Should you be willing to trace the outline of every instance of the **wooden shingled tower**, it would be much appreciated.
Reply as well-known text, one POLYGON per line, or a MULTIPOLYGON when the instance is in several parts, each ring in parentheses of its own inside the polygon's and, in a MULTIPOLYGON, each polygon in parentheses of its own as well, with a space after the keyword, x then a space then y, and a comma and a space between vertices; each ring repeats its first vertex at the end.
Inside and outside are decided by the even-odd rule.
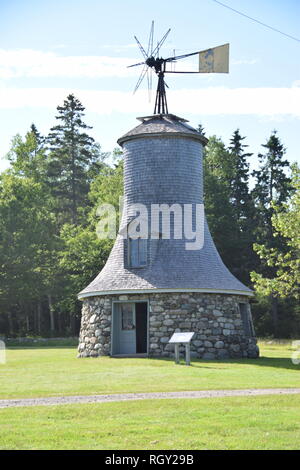
MULTIPOLYGON (((189 249, 190 238, 183 233, 181 238, 174 236, 176 229, 175 217, 170 217, 170 237, 160 217, 155 233, 149 229, 147 236, 131 237, 127 229, 137 216, 131 209, 137 205, 145 206, 151 226, 152 206, 164 205, 170 208, 203 207, 203 176, 202 155, 207 139, 188 124, 186 120, 170 113, 165 109, 155 109, 155 114, 139 119, 140 124, 117 140, 124 152, 124 186, 125 206, 120 229, 109 257, 102 271, 78 296, 83 302, 79 349, 79 357, 106 355, 119 356, 129 355, 168 356, 173 354, 173 347, 167 343, 174 332, 195 331, 191 345, 191 356, 210 359, 233 357, 257 357, 258 353, 251 315, 249 300, 254 293, 232 275, 223 263, 212 239, 205 217, 203 223, 203 243, 199 249, 189 249)), ((147 56, 141 66, 151 67, 147 56)), ((158 60, 151 49, 153 61, 158 60)), ((162 68, 169 62, 164 60, 162 68)), ((162 79, 158 70, 158 81, 162 79)))

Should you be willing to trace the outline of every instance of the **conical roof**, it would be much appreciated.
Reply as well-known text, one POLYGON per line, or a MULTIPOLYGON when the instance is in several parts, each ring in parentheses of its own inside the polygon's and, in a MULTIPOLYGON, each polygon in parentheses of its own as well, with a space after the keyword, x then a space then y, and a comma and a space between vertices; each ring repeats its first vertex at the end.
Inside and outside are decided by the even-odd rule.
POLYGON ((207 143, 207 139, 191 126, 186 123, 189 121, 172 114, 165 115, 155 115, 137 118, 142 123, 134 128, 117 140, 118 144, 122 146, 124 142, 138 138, 150 136, 153 137, 157 136, 157 137, 169 134, 178 136, 184 136, 196 139, 203 143, 204 145, 207 143))

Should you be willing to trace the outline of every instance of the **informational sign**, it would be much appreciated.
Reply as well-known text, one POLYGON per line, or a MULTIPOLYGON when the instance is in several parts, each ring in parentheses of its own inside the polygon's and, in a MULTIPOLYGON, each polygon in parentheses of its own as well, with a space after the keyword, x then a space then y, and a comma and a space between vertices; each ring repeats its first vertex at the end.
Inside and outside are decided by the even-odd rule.
POLYGON ((179 332, 173 334, 169 341, 169 343, 190 343, 191 340, 194 335, 194 332, 179 332))

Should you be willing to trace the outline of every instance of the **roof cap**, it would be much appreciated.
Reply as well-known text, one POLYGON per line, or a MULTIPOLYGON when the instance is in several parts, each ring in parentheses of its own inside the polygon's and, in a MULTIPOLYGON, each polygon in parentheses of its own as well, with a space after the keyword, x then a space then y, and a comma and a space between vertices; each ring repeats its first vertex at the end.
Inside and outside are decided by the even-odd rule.
POLYGON ((121 145, 127 141, 143 137, 165 137, 167 136, 186 137, 198 140, 205 146, 209 140, 201 134, 187 123, 189 121, 172 114, 156 114, 156 115, 140 117, 136 118, 142 123, 137 126, 118 139, 118 144, 121 145))

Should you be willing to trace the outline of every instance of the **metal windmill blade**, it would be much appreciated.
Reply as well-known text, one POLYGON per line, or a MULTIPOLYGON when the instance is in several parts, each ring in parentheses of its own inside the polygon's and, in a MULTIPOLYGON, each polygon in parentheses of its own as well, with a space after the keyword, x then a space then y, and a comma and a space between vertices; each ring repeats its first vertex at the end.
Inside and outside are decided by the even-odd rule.
POLYGON ((143 68, 139 78, 136 84, 133 94, 135 94, 135 93, 138 89, 147 73, 148 69, 147 65, 145 64, 143 68))
POLYGON ((136 36, 134 36, 135 39, 141 51, 143 56, 144 56, 145 60, 148 58, 147 54, 140 42, 136 36))
MULTIPOLYGON (((152 55, 153 46, 154 30, 154 21, 152 21, 150 31, 148 43, 147 54, 148 57, 147 58, 152 55)), ((148 67, 147 74, 148 94, 148 98, 149 102, 151 102, 152 96, 152 69, 148 67)))
POLYGON ((154 114, 168 114, 166 94, 166 87, 169 88, 164 79, 165 73, 183 73, 187 74, 196 73, 228 73, 229 69, 229 44, 227 44, 209 49, 175 56, 175 51, 172 57, 165 58, 159 57, 159 52, 161 47, 165 41, 170 31, 170 28, 158 43, 153 50, 154 22, 152 21, 149 35, 147 52, 136 37, 135 38, 144 58, 144 62, 137 63, 129 66, 132 67, 142 65, 144 66, 135 88, 135 92, 139 87, 147 74, 148 94, 150 98, 152 85, 152 72, 154 71, 158 77, 154 114), (192 56, 199 56, 199 66, 197 71, 191 71, 175 70, 172 66, 176 61, 192 56), (167 70, 167 64, 171 65, 171 69, 167 70))
POLYGON ((154 21, 152 21, 150 31, 148 43, 147 54, 147 58, 151 56, 152 55, 153 47, 154 29, 154 21))
POLYGON ((155 55, 155 53, 158 57, 159 53, 159 50, 166 39, 171 30, 170 27, 163 37, 158 43, 156 47, 152 53, 152 57, 156 56, 155 55))
POLYGON ((148 67, 147 82, 148 80, 148 94, 149 102, 153 101, 152 100, 152 92, 153 76, 153 72, 152 68, 148 67))
POLYGON ((134 94, 138 89, 147 74, 148 96, 149 101, 151 101, 152 83, 152 74, 154 69, 159 78, 155 108, 155 112, 161 112, 166 113, 168 112, 165 92, 165 86, 167 86, 164 81, 161 66, 165 69, 165 64, 163 59, 159 59, 158 56, 161 45, 162 46, 170 32, 170 27, 168 30, 157 44, 157 45, 153 50, 154 30, 154 22, 152 20, 148 42, 147 53, 146 51, 136 36, 134 38, 145 60, 145 61, 130 65, 129 67, 133 67, 142 65, 144 66, 134 89, 134 94))
POLYGON ((141 63, 133 64, 126 67, 129 68, 141 65, 145 64, 145 62, 139 62, 141 63))
MULTIPOLYGON (((133 93, 137 91, 145 77, 147 75, 148 92, 149 100, 151 100, 152 80, 152 71, 147 65, 145 68, 146 62, 145 62, 141 62, 139 63, 128 66, 128 68, 137 66, 142 65, 144 65, 143 69, 138 80, 133 93)), ((135 41, 136 41, 141 52, 145 60, 146 61, 151 54, 153 47, 154 25, 154 21, 152 21, 150 31, 148 42, 147 53, 144 48, 136 36, 134 36, 135 41)))

